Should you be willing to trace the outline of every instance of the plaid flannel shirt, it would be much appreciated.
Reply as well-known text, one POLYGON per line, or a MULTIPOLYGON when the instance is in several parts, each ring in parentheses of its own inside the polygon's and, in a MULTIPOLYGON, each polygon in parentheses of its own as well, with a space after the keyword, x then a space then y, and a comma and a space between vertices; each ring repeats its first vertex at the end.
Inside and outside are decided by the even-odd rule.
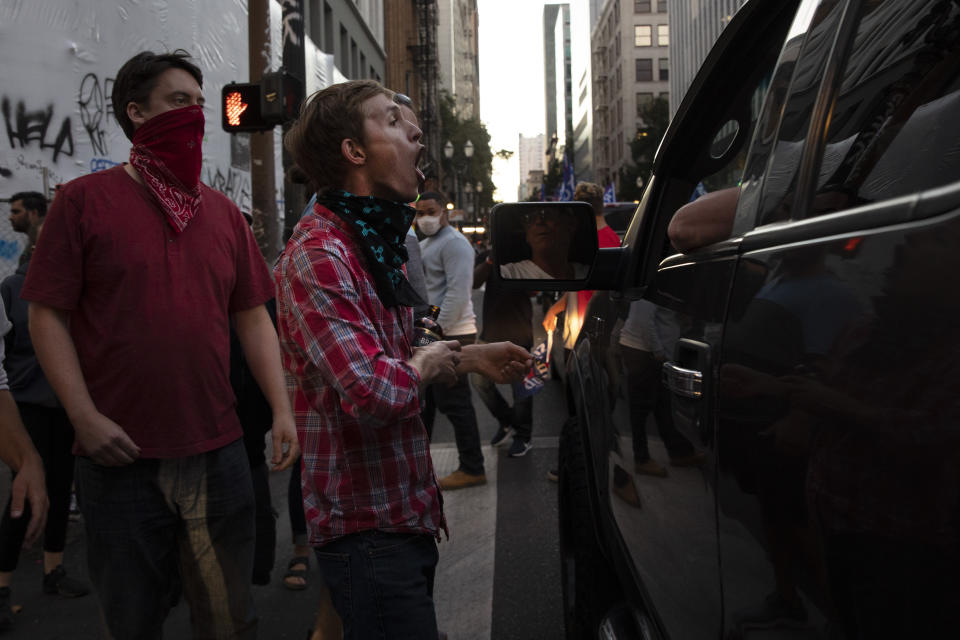
POLYGON ((428 438, 419 414, 419 373, 405 362, 412 356, 413 313, 409 307, 385 308, 380 300, 353 231, 331 211, 317 205, 297 226, 276 266, 278 326, 282 357, 302 452, 304 509, 312 544, 323 544, 341 536, 364 530, 429 533, 439 537, 439 530, 446 530, 440 493, 431 459, 428 438))

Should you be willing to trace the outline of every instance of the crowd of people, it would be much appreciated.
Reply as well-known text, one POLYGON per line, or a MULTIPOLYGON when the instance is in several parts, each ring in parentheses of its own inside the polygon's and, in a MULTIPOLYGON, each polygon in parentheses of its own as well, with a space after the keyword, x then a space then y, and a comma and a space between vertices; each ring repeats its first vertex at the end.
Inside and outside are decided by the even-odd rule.
MULTIPOLYGON (((268 474, 291 468, 287 505, 294 538, 282 585, 303 590, 313 555, 343 638, 439 637, 432 596, 438 542, 447 531, 440 493, 487 483, 471 386, 499 424, 491 445, 509 445, 508 457, 523 457, 531 448, 532 398, 506 400, 496 385, 519 381, 530 370, 534 331, 531 293, 502 287, 490 251, 479 254, 450 222, 443 194, 423 190, 421 134, 411 100, 372 81, 351 81, 329 87, 310 97, 284 142, 315 197, 270 273, 246 219, 232 202, 200 181, 204 129, 202 73, 185 52, 138 53, 119 69, 112 89, 113 112, 132 145, 128 163, 78 178, 60 187, 48 210, 45 195, 28 191, 11 197, 11 225, 30 238, 19 267, 0 287, 5 310, 0 316, 6 360, 0 375, 0 455, 16 474, 0 526, 0 631, 12 627, 10 580, 22 545, 43 536, 43 591, 76 598, 95 590, 105 633, 114 639, 158 637, 170 609, 183 597, 196 637, 253 638, 258 630, 250 584, 268 583, 275 559, 276 533, 268 474), (85 526, 89 587, 62 568, 72 491, 85 526), (456 471, 437 479, 428 447, 437 409, 452 423, 460 459, 456 471), (435 304, 444 339, 413 347, 414 320, 435 304), (471 295, 485 286, 479 335, 471 295)), ((547 312, 543 328, 552 331, 562 310, 564 345, 575 337, 590 291, 562 296, 547 312)), ((601 247, 620 243, 603 220, 601 188, 582 183, 575 197, 594 205, 601 247)), ((556 224, 542 215, 527 226, 556 224)))

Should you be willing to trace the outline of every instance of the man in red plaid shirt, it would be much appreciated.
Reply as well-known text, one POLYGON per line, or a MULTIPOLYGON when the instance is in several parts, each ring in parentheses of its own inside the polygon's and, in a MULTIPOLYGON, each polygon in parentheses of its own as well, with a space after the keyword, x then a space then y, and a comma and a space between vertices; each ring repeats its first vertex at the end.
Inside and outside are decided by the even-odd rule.
POLYGON ((318 190, 317 206, 297 226, 276 268, 279 335, 303 454, 304 507, 312 543, 346 638, 437 638, 432 591, 440 530, 446 531, 440 493, 431 460, 427 434, 420 418, 419 390, 431 383, 449 383, 473 371, 500 381, 519 379, 530 366, 529 352, 511 343, 463 346, 448 340, 413 349, 413 311, 419 298, 406 279, 404 238, 416 211, 405 204, 415 199, 424 176, 416 166, 423 148, 420 129, 395 101, 393 93, 372 81, 354 81, 331 86, 315 95, 285 138, 288 150, 318 190))

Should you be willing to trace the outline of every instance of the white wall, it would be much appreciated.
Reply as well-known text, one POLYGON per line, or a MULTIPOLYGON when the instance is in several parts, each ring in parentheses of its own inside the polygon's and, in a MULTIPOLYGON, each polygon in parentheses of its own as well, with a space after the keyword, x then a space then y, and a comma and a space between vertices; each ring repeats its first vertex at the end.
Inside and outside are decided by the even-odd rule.
MULTIPOLYGON (((202 180, 227 194, 240 207, 250 209, 250 186, 248 143, 245 136, 233 140, 221 128, 219 108, 221 86, 231 81, 245 81, 248 77, 246 1, 240 0, 113 0, 31 0, 27 2, 7 2, 0 2, 0 156, 0 198, 5 199, 18 190, 42 190, 44 168, 48 175, 48 187, 127 160, 130 144, 113 117, 110 97, 114 75, 124 62, 140 50, 162 51, 182 48, 191 53, 204 74, 204 93, 207 101, 202 180)), ((6 211, 0 212, 0 277, 12 271, 18 251, 12 251, 6 211)))

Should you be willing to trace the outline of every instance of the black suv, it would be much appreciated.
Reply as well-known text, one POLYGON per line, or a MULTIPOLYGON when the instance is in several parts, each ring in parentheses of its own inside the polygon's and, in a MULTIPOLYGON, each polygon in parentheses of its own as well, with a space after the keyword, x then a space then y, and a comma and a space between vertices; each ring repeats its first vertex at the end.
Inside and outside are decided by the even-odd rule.
POLYGON ((493 217, 498 261, 536 263, 538 257, 517 240, 536 225, 570 225, 550 245, 571 241, 570 268, 549 273, 559 280, 531 279, 532 270, 514 269, 516 286, 531 290, 594 290, 563 376, 570 416, 560 442, 559 483, 563 592, 569 638, 960 638, 960 2, 956 0, 751 0, 735 15, 708 56, 663 139, 649 183, 619 249, 598 249, 588 207, 554 204, 559 215, 529 212, 537 203, 499 206, 493 217), (668 224, 701 185, 709 194, 734 193, 724 218, 727 231, 704 246, 679 253, 668 239, 668 224))

